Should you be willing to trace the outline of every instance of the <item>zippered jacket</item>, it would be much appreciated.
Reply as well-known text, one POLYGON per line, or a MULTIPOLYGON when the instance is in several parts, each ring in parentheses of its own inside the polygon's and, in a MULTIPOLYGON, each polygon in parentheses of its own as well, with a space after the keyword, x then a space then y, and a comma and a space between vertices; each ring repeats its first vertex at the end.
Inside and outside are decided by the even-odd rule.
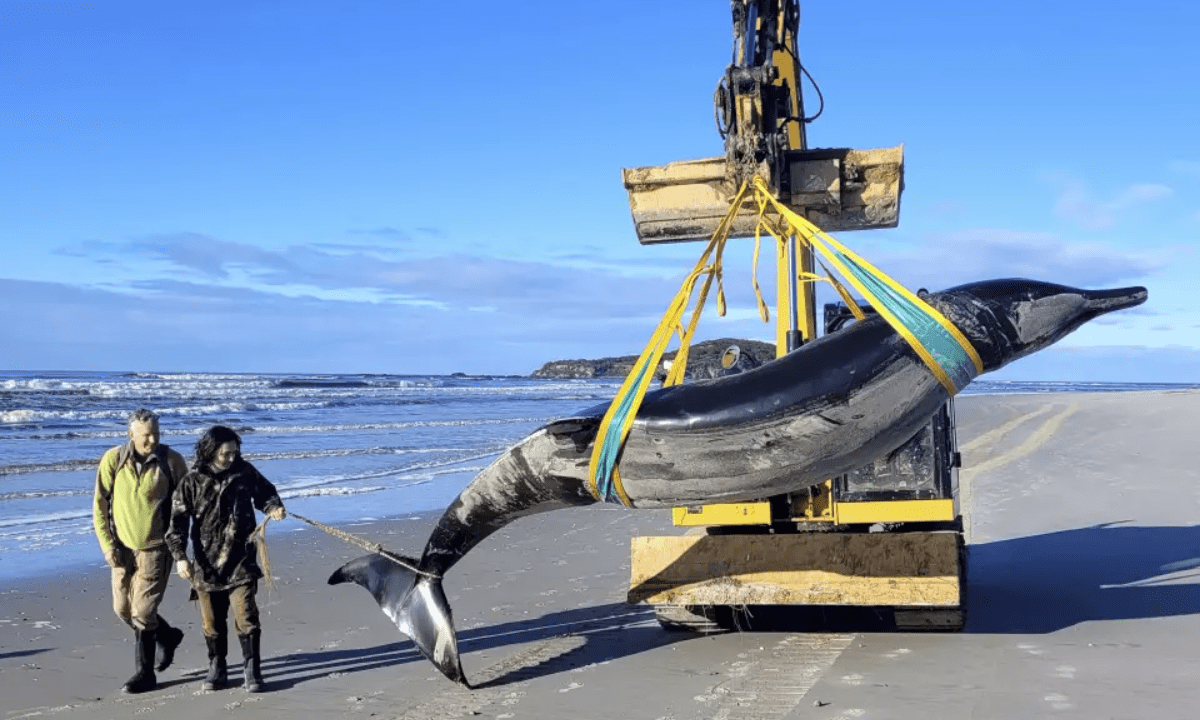
POLYGON ((187 465, 182 455, 161 443, 143 463, 139 473, 131 442, 111 448, 104 454, 97 469, 93 507, 93 523, 101 549, 106 555, 118 546, 137 551, 148 550, 162 545, 169 521, 170 503, 174 488, 187 472, 187 465))
POLYGON ((165 542, 176 561, 186 559, 189 537, 193 556, 193 584, 198 588, 210 592, 225 590, 252 582, 264 576, 256 561, 256 550, 252 535, 257 526, 255 511, 267 512, 282 503, 273 484, 260 474, 252 464, 239 457, 226 471, 211 473, 206 469, 195 468, 183 478, 173 496, 171 508, 171 521, 165 542))

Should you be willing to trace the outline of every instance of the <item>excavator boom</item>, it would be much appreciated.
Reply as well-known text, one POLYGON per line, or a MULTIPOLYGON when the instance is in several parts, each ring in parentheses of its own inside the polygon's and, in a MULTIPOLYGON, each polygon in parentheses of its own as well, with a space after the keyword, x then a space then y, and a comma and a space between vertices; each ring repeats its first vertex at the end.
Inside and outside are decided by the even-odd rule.
MULTIPOLYGON (((798 55, 799 0, 732 0, 733 60, 720 80, 714 98, 718 131, 724 142, 725 156, 675 162, 664 166, 623 169, 637 237, 642 244, 709 240, 743 183, 762 176, 780 200, 827 231, 895 227, 898 221, 903 169, 903 146, 871 150, 834 149, 808 150, 804 112, 800 81, 803 70, 798 55)), ((752 236, 756 217, 748 207, 736 220, 731 237, 752 236)))

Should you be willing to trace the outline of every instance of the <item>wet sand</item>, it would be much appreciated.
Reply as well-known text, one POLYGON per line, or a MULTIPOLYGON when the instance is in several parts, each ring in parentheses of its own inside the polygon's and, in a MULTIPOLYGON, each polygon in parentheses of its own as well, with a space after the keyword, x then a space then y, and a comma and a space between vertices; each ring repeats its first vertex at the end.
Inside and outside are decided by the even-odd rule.
MULTIPOLYGON (((1192 452, 1200 419, 1200 391, 964 397, 956 402, 970 545, 967 631, 960 633, 895 633, 864 623, 837 623, 817 633, 801 622, 781 629, 700 636, 664 631, 646 607, 625 605, 630 536, 675 533, 666 512, 597 508, 563 511, 518 521, 477 548, 445 578, 472 691, 449 683, 403 638, 361 587, 325 585, 329 572, 361 551, 292 520, 269 527, 276 592, 260 589, 266 693, 248 696, 238 687, 206 694, 198 689, 207 659, 196 613, 182 580, 173 579, 162 613, 188 633, 172 667, 159 675, 159 691, 124 697, 117 690, 133 670, 131 634, 111 614, 107 571, 98 559, 84 575, 40 578, 0 590, 0 720, 33 717, 84 720, 131 717, 510 718, 900 718, 967 717, 1192 718, 1200 704, 1200 585, 1200 474, 1192 452)), ((429 515, 345 527, 396 550, 417 553, 434 520, 429 515)), ((231 681, 241 681, 236 641, 230 652, 231 681)))

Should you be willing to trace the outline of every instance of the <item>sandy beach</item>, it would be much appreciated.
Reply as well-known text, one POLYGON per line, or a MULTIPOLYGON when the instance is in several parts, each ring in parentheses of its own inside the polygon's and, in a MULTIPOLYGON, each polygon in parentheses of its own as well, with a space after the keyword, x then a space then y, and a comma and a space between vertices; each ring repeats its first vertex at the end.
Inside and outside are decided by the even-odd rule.
MULTIPOLYGON (((651 720, 706 718, 1193 718, 1200 703, 1200 585, 1200 471, 1192 457, 1194 427, 1200 426, 1200 391, 967 396, 956 402, 966 528, 970 544, 967 629, 961 633, 897 633, 850 625, 813 632, 806 626, 702 636, 664 631, 648 607, 626 605, 630 536, 680 533, 664 511, 630 511, 609 507, 562 511, 519 521, 477 547, 445 578, 471 690, 451 684, 423 659, 360 587, 326 585, 328 574, 361 551, 291 519, 270 527, 269 540, 277 590, 260 589, 266 693, 248 696, 238 687, 206 694, 198 689, 207 659, 197 614, 182 580, 173 579, 161 613, 188 633, 172 667, 160 674, 158 691, 125 697, 118 690, 133 670, 131 633, 111 614, 107 571, 99 556, 84 574, 49 576, 0 590, 0 720, 37 717, 76 720, 135 717, 206 718, 644 718, 651 720)), ((378 508, 398 519, 348 526, 347 530, 408 554, 420 551, 434 518, 378 508)), ((237 647, 230 654, 232 682, 241 682, 237 647)))

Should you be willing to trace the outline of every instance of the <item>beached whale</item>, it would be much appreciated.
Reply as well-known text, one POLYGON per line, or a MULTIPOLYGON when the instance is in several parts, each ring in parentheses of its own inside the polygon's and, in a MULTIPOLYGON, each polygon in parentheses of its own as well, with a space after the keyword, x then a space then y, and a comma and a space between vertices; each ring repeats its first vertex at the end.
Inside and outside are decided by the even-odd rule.
MULTIPOLYGON (((870 317, 742 374, 652 391, 645 396, 619 458, 618 470, 631 508, 649 508, 701 503, 747 501, 797 491, 862 466, 901 445, 923 427, 948 398, 948 392, 906 342, 881 317, 870 317)), ((503 454, 468 485, 443 513, 419 560, 389 553, 358 558, 334 572, 328 583, 355 582, 370 591, 385 613, 448 678, 466 684, 450 612, 440 578, 480 541, 518 518, 555 509, 597 503, 587 482, 592 446, 607 405, 545 425, 503 454)), ((1047 347, 1098 315, 1144 303, 1147 289, 1084 290, 1028 280, 994 280, 965 285, 923 297, 969 339, 987 372, 1047 347)))

